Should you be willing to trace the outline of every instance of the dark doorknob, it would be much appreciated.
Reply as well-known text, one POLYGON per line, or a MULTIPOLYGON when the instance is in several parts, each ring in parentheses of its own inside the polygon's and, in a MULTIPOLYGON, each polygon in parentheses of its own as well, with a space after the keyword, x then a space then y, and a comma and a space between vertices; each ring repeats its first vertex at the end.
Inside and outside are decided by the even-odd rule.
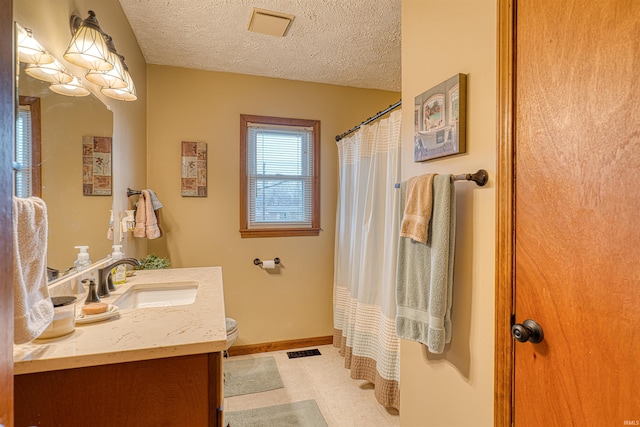
POLYGON ((541 327, 538 323, 531 319, 527 319, 521 324, 514 324, 511 329, 511 331, 513 338, 520 342, 525 342, 529 341, 532 343, 538 343, 542 341, 544 337, 543 331, 541 327))

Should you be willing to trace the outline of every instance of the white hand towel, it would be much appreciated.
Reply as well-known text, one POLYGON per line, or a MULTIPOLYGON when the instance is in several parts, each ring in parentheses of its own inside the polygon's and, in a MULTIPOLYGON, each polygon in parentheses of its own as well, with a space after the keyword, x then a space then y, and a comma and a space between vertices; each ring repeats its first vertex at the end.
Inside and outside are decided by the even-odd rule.
MULTIPOLYGON (((419 342, 426 345, 431 353, 443 353, 445 344, 451 341, 451 314, 455 236, 455 189, 449 175, 437 175, 433 182, 433 211, 430 237, 426 245, 400 236, 398 249, 396 330, 398 337, 419 342)), ((404 203, 406 183, 401 184, 401 207, 404 203)))
POLYGON ((47 224, 47 210, 44 201, 38 198, 13 198, 13 235, 14 241, 13 270, 14 300, 14 343, 19 344, 28 342, 38 337, 53 320, 54 313, 48 290, 46 260, 48 222, 47 224))

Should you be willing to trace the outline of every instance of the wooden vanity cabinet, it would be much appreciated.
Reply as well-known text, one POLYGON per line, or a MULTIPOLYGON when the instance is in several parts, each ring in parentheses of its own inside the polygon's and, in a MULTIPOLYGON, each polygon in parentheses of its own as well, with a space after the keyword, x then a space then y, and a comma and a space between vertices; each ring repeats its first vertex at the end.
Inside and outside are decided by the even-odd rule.
POLYGON ((223 377, 221 352, 200 354, 34 373, 17 375, 14 378, 15 408, 15 426, 90 426, 94 427, 133 426, 222 426, 223 377))

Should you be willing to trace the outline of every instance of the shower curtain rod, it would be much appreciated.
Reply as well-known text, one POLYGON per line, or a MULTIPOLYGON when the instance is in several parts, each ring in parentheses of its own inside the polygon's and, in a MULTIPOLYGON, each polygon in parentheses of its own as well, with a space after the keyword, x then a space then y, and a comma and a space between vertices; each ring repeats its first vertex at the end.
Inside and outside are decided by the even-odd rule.
POLYGON ((352 133, 356 131, 362 126, 367 124, 373 121, 387 113, 402 105, 402 100, 399 101, 385 109, 372 116, 353 128, 335 137, 336 143, 342 139, 352 133))

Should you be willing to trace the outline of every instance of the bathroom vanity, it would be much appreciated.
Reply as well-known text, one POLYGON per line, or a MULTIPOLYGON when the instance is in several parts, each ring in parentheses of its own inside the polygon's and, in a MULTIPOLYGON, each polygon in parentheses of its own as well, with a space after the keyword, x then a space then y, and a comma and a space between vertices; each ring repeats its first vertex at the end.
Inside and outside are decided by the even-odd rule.
MULTIPOLYGON (((103 301, 111 304, 128 299, 132 293, 145 289, 198 286, 194 301, 181 305, 120 308, 117 316, 105 321, 78 325, 72 334, 55 339, 39 340, 14 347, 15 419, 18 426, 29 425, 66 426, 79 425, 104 426, 136 426, 151 425, 174 426, 222 426, 223 377, 222 356, 226 341, 226 334, 222 274, 220 267, 193 268, 139 271, 103 301)), ((79 299, 78 314, 83 300, 79 299)))

